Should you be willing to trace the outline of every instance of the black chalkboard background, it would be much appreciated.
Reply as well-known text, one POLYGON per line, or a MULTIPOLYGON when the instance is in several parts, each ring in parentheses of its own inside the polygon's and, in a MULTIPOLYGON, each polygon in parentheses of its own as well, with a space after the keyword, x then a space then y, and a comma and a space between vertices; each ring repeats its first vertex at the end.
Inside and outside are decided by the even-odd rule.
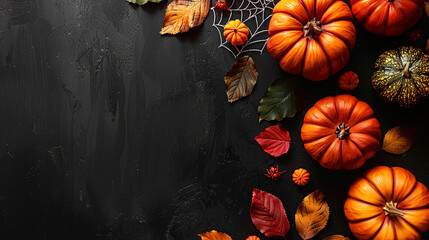
MULTIPOLYGON (((392 38, 371 35, 357 23, 357 44, 345 70, 355 70, 362 81, 352 94, 371 105, 380 121, 383 133, 400 124, 408 124, 418 128, 417 138, 411 150, 399 157, 380 151, 361 168, 353 171, 333 171, 325 169, 307 155, 300 140, 300 130, 305 112, 320 98, 341 93, 336 84, 337 74, 322 82, 313 82, 284 73, 266 51, 261 55, 252 53, 259 75, 258 81, 251 95, 232 104, 227 102, 223 78, 235 60, 225 49, 218 49, 219 39, 215 28, 211 26, 213 15, 212 11, 202 26, 176 36, 161 36, 159 32, 168 1, 137 7, 122 0, 0 0, 0 232, 3 239, 138 239, 146 240, 169 239, 199 239, 197 234, 215 229, 227 233, 235 240, 244 239, 251 233, 268 240, 252 224, 249 212, 252 188, 256 187, 274 194, 283 201, 291 224, 291 230, 285 237, 289 240, 300 240, 294 226, 294 214, 303 197, 320 187, 325 192, 331 213, 327 227, 316 236, 316 240, 334 234, 342 234, 353 238, 343 212, 343 206, 350 184, 366 170, 377 165, 402 166, 414 173, 419 181, 429 186, 429 135, 426 104, 411 110, 403 110, 383 103, 369 85, 375 59, 384 51, 409 43, 408 35, 392 38), (257 107, 261 97, 274 80, 284 76, 301 79, 310 98, 307 107, 293 118, 280 123, 289 130, 294 144, 285 156, 273 158, 266 154, 254 140, 257 133, 276 122, 258 122, 257 107), (292 184, 291 173, 297 167, 305 167, 311 174, 311 181, 305 188, 292 184), (275 164, 286 171, 283 181, 273 182, 264 176, 265 169, 275 164)), ((423 15, 417 26, 424 31, 423 38, 417 45, 422 49, 429 34, 428 19, 423 15)), ((422 239, 429 239, 427 232, 422 239)))

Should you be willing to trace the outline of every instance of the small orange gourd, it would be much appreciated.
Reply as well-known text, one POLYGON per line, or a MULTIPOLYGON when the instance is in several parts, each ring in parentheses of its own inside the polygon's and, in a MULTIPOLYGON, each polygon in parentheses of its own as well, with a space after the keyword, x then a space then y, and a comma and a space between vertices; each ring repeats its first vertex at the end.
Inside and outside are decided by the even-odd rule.
POLYGON ((338 79, 338 84, 339 88, 347 92, 354 90, 358 85, 359 84, 359 80, 358 76, 355 72, 351 71, 348 71, 341 74, 338 79))
POLYGON ((292 176, 292 179, 294 183, 300 186, 303 186, 307 184, 310 179, 310 174, 306 169, 300 168, 295 170, 292 176))
POLYGON ((250 236, 247 238, 245 239, 248 240, 260 240, 260 238, 254 235, 250 236))
POLYGON ((238 19, 234 20, 232 20, 225 25, 223 34, 227 41, 230 43, 234 46, 236 46, 243 45, 248 39, 249 30, 248 30, 247 26, 238 19))

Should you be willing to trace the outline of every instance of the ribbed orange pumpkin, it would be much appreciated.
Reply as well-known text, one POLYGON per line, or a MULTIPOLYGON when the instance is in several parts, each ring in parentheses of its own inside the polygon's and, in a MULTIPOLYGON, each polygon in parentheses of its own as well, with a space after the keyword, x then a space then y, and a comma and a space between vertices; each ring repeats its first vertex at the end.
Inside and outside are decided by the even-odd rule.
POLYGON ((374 112, 368 104, 357 99, 353 96, 349 95, 340 95, 335 97, 326 97, 316 102, 314 106, 308 110, 304 118, 304 122, 301 131, 301 138, 307 153, 324 167, 330 169, 355 169, 360 167, 379 150, 381 134, 380 124, 374 115, 374 112))
POLYGON ((310 174, 306 169, 300 168, 298 169, 296 169, 292 175, 292 179, 294 183, 300 186, 303 186, 307 184, 310 179, 310 174))
POLYGON ((303 76, 308 79, 318 81, 323 80, 342 69, 348 63, 350 56, 350 52, 354 47, 356 39, 356 31, 352 22, 353 18, 351 11, 347 4, 339 0, 282 0, 274 6, 273 14, 269 26, 269 39, 267 45, 267 49, 273 58, 277 60, 284 71, 294 74, 303 76))
POLYGON ((370 32, 375 34, 379 34, 387 36, 395 36, 399 35, 416 24, 421 15, 424 4, 426 0, 350 0, 353 14, 358 21, 370 32))
POLYGON ((353 90, 357 87, 359 83, 359 79, 357 74, 355 72, 351 71, 347 71, 347 72, 342 73, 339 77, 337 82, 340 89, 341 89, 348 92, 353 90))
POLYGON ((392 167, 380 166, 367 171, 364 176, 356 180, 349 189, 348 197, 345 203, 344 210, 346 216, 349 221, 349 225, 351 230, 356 237, 361 240, 417 240, 421 239, 421 233, 429 230, 429 191, 422 183, 418 182, 413 174, 407 170, 399 167, 392 167))
POLYGON ((227 40, 229 42, 234 46, 238 46, 244 44, 248 39, 249 30, 245 24, 240 22, 241 21, 237 19, 229 22, 225 25, 223 34, 224 36, 227 40))

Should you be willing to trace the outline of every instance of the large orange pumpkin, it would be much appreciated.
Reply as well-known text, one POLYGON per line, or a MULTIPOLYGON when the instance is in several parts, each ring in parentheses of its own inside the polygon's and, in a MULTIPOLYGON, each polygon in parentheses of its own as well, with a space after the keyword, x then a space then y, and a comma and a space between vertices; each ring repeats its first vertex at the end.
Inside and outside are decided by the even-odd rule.
POLYGON ((375 34, 379 34, 387 36, 395 36, 399 35, 416 24, 421 15, 424 4, 426 0, 351 0, 352 10, 354 16, 368 31, 375 34))
POLYGON ((301 137, 307 153, 324 167, 330 169, 355 169, 360 167, 379 150, 379 141, 381 137, 381 131, 379 121, 374 117, 374 112, 368 104, 357 99, 353 96, 349 95, 340 95, 335 97, 326 97, 316 102, 314 106, 308 110, 304 118, 304 122, 301 131, 301 137))
POLYGON ((351 230, 356 237, 361 240, 416 240, 421 239, 421 232, 429 231, 429 191, 423 184, 417 181, 414 175, 407 170, 399 167, 392 167, 380 166, 367 171, 364 176, 356 180, 349 189, 348 197, 345 203, 344 210, 346 216, 349 221, 349 225, 351 230))
POLYGON ((272 17, 269 24, 269 39, 267 45, 267 49, 273 58, 277 60, 284 71, 294 74, 303 76, 308 79, 318 81, 323 80, 342 69, 348 63, 350 56, 350 52, 354 47, 356 39, 356 31, 352 22, 353 18, 350 9, 347 4, 339 0, 281 0, 274 8, 272 17))

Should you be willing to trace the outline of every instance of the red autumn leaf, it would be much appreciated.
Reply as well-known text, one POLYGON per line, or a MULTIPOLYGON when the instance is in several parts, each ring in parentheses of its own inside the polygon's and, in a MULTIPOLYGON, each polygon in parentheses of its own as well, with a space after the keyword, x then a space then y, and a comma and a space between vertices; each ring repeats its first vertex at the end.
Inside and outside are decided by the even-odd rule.
POLYGON ((278 236, 285 237, 286 233, 289 231, 290 227, 285 210, 282 203, 278 198, 271 194, 254 188, 253 190, 252 205, 251 203, 250 213, 252 221, 256 228, 262 233, 268 237, 274 237, 278 236))
POLYGON ((289 132, 285 129, 281 128, 277 125, 278 126, 272 126, 265 129, 260 134, 255 137, 255 139, 260 145, 264 151, 272 156, 277 157, 284 154, 288 152, 290 145, 291 140, 289 132))

